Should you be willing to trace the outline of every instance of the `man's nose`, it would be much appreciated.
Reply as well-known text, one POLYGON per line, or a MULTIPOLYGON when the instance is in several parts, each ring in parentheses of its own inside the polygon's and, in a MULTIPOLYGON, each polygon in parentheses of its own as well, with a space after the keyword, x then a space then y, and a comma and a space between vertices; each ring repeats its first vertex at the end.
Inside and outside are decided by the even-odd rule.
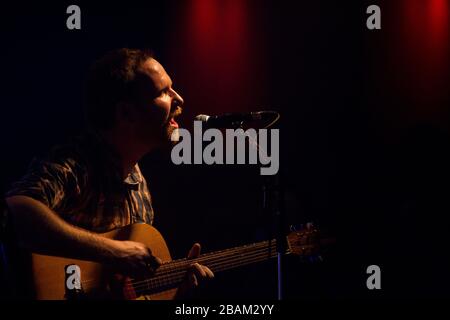
POLYGON ((176 91, 172 89, 173 93, 173 99, 172 104, 174 104, 176 106, 182 106, 184 104, 184 100, 183 99, 176 91))

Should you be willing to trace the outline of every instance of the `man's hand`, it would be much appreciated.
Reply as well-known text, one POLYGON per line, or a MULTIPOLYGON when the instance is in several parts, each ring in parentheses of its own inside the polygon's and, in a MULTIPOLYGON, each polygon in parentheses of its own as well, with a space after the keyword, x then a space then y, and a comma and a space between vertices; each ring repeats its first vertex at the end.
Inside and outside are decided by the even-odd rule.
MULTIPOLYGON (((198 287, 201 282, 205 280, 214 278, 214 274, 209 268, 198 263, 192 263, 189 267, 185 281, 179 287, 175 296, 175 299, 186 298, 190 292, 194 289, 198 287)), ((201 247, 199 243, 195 243, 190 250, 187 257, 188 259, 192 259, 196 258, 200 255, 201 247)))
POLYGON ((158 257, 153 256, 151 250, 145 245, 141 243, 132 241, 115 241, 115 249, 113 253, 113 265, 123 274, 136 278, 147 278, 153 275, 162 262, 158 257))

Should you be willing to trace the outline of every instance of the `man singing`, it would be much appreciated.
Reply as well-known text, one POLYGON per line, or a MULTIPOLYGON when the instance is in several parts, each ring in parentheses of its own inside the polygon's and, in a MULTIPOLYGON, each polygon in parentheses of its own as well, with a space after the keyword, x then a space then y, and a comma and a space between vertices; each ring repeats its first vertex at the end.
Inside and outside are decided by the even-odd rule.
MULTIPOLYGON (((90 128, 87 133, 65 145, 54 148, 47 157, 32 162, 28 172, 20 181, 16 182, 6 196, 6 201, 9 212, 2 224, 7 226, 12 232, 16 245, 34 252, 98 262, 111 266, 121 273, 134 277, 147 277, 152 275, 161 263, 160 259, 152 255, 152 250, 139 242, 111 240, 97 234, 138 222, 153 223, 153 212, 151 198, 145 179, 139 168, 138 161, 147 153, 171 143, 171 134, 178 126, 175 119, 182 111, 183 99, 172 87, 172 80, 161 65, 148 53, 140 50, 120 49, 109 53, 95 63, 90 71, 87 89, 87 102, 86 117, 90 128)), ((215 276, 208 267, 195 263, 187 270, 186 279, 177 291, 176 297, 183 297, 201 281, 215 276)), ((194 244, 187 258, 197 257, 200 253, 200 244, 194 244)))

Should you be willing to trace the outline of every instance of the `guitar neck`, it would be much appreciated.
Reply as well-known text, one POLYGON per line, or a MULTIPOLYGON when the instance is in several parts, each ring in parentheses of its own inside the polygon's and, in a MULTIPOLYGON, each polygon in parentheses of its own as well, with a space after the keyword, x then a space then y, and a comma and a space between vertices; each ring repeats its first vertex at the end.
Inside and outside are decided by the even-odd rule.
MULTIPOLYGON (((207 266, 215 273, 267 260, 277 256, 276 245, 276 240, 269 240, 248 245, 240 246, 224 250, 204 254, 194 259, 180 259, 161 265, 153 277, 141 282, 136 290, 140 289, 141 291, 154 292, 175 287, 183 281, 186 273, 188 266, 196 262, 207 266)), ((285 253, 290 253, 289 248, 285 253)))

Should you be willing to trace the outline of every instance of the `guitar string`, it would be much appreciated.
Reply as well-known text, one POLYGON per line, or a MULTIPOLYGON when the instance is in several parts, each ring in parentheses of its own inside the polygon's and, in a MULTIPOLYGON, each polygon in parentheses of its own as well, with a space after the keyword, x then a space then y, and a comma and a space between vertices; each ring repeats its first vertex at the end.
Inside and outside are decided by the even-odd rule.
MULTIPOLYGON (((263 246, 266 250, 273 246, 276 246, 276 240, 274 239, 272 240, 267 240, 256 243, 223 250, 204 254, 197 258, 193 259, 188 259, 186 258, 174 260, 167 263, 173 266, 176 266, 180 264, 184 264, 187 261, 194 261, 200 259, 203 261, 207 261, 207 259, 215 259, 220 256, 230 254, 237 252, 241 252, 245 253, 254 249, 263 246)), ((306 242, 308 243, 299 243, 298 245, 304 246, 308 245, 311 241, 306 242)), ((310 232, 306 235, 312 234, 314 232, 310 232)))
MULTIPOLYGON (((150 279, 163 279, 169 275, 167 274, 173 274, 174 270, 176 273, 181 266, 185 268, 179 272, 185 273, 188 265, 192 264, 198 261, 202 262, 205 261, 208 263, 208 260, 212 260, 220 262, 225 259, 235 258, 241 258, 241 256, 236 256, 235 253, 239 252, 248 256, 248 252, 253 252, 257 254, 262 250, 264 250, 263 254, 267 256, 268 249, 272 249, 272 245, 270 248, 262 243, 257 246, 246 246, 245 251, 240 248, 240 250, 235 250, 229 249, 219 253, 215 252, 212 254, 207 254, 201 257, 193 259, 181 259, 161 265, 156 275, 150 279)), ((135 279, 131 279, 132 281, 130 284, 134 285, 138 285, 149 280, 141 280, 132 282, 135 279)), ((82 281, 82 284, 85 285, 89 282, 95 281, 96 279, 82 281)))
MULTIPOLYGON (((259 253, 248 256, 244 259, 234 259, 230 262, 224 263, 214 263, 209 266, 215 270, 213 271, 220 271, 228 269, 231 267, 234 267, 248 264, 254 262, 262 261, 267 259, 268 257, 266 253, 259 253)), ((181 271, 183 272, 179 272, 175 275, 173 275, 164 281, 161 281, 161 279, 150 279, 144 282, 147 284, 133 287, 128 286, 131 291, 135 290, 137 293, 144 289, 144 291, 153 289, 159 287, 163 285, 170 285, 176 282, 181 282, 186 272, 186 270, 181 271)), ((269 258, 275 257, 277 253, 274 251, 270 254, 269 258)))
POLYGON ((186 263, 191 264, 197 262, 208 263, 211 261, 216 261, 222 259, 222 260, 227 258, 230 256, 236 255, 236 253, 243 255, 256 250, 267 249, 271 249, 268 244, 270 242, 266 241, 266 242, 259 243, 249 246, 245 246, 234 249, 230 249, 203 255, 199 257, 192 259, 188 259, 186 258, 175 260, 174 263, 170 263, 167 268, 170 269, 178 268, 180 266, 184 266, 186 263))
MULTIPOLYGON (((154 287, 164 285, 169 285, 170 282, 182 280, 187 270, 187 266, 198 261, 204 263, 218 271, 229 268, 231 266, 238 266, 247 264, 254 261, 259 261, 263 258, 268 257, 268 253, 272 251, 269 257, 274 257, 275 252, 276 240, 271 241, 265 241, 258 243, 224 250, 207 254, 201 257, 194 259, 179 259, 161 266, 160 268, 164 268, 163 272, 158 274, 150 279, 139 281, 132 281, 126 284, 132 290, 138 291, 142 288, 151 289, 150 287, 154 287), (240 253, 238 256, 235 255, 236 251, 240 253), (181 268, 179 267, 185 267, 181 270, 176 270, 181 268), (270 247, 267 245, 271 243, 270 247)), ((82 283, 85 284, 88 282, 93 280, 87 280, 82 283)), ((311 246, 306 244, 305 243, 304 247, 311 246)))
MULTIPOLYGON (((175 278, 173 279, 171 283, 154 285, 155 286, 149 285, 141 285, 137 287, 134 287, 128 284, 124 287, 124 292, 130 293, 134 293, 137 295, 145 294, 145 293, 150 291, 159 287, 159 288, 167 285, 168 289, 172 288, 177 284, 182 282, 184 277, 184 272, 181 277, 175 278)), ((259 258, 255 258, 257 259, 251 259, 241 262, 233 264, 233 267, 235 267, 247 265, 254 262, 258 262, 262 260, 259 258)), ((214 271, 221 271, 219 267, 214 271)))
MULTIPOLYGON (((139 292, 143 289, 144 291, 153 289, 159 287, 182 281, 187 271, 185 268, 184 270, 180 270, 175 273, 168 276, 153 278, 133 284, 130 282, 128 282, 124 285, 123 290, 124 292, 131 293, 135 291, 139 292)), ((269 256, 265 253, 261 254, 253 254, 250 256, 248 256, 244 259, 233 259, 227 263, 220 262, 209 265, 216 271, 225 270, 233 266, 245 265, 253 261, 260 261, 265 260, 269 256)), ((83 288, 88 289, 87 286, 83 288)))
MULTIPOLYGON (((208 266, 215 263, 225 260, 225 264, 230 258, 236 259, 236 257, 241 260, 242 256, 250 254, 254 252, 258 253, 262 250, 264 250, 263 254, 267 254, 264 252, 270 250, 275 252, 276 242, 274 239, 271 243, 269 248, 269 241, 265 241, 251 246, 246 246, 245 248, 239 247, 238 250, 229 250, 224 252, 207 255, 194 259, 182 259, 178 260, 176 265, 171 263, 163 270, 166 272, 160 272, 155 275, 152 279, 159 278, 163 278, 165 274, 172 273, 181 267, 183 268, 182 272, 185 272, 187 265, 197 262, 200 262, 208 266), (235 255, 236 251, 240 253, 238 256, 235 255)), ((304 248, 310 245, 306 244, 303 245, 304 248)), ((133 282, 133 284, 137 284, 139 282, 133 282)))
MULTIPOLYGON (((143 292, 159 287, 172 285, 182 281, 186 274, 187 270, 180 270, 175 273, 170 275, 163 278, 154 278, 139 282, 138 284, 132 285, 131 283, 127 283, 126 288, 130 291, 134 291, 137 293, 143 292)), ((265 253, 264 255, 254 255, 245 259, 237 260, 238 259, 232 260, 235 262, 222 263, 218 263, 209 266, 216 271, 221 271, 221 269, 227 269, 234 266, 244 265, 254 261, 261 261, 268 257, 265 253)))
MULTIPOLYGON (((202 258, 194 260, 186 260, 180 265, 174 268, 173 266, 166 271, 170 271, 163 274, 158 274, 154 277, 150 279, 163 279, 163 278, 171 275, 175 272, 186 272, 187 267, 193 263, 198 262, 205 265, 209 266, 213 266, 219 264, 225 264, 230 263, 235 260, 241 260, 245 259, 254 255, 258 255, 267 256, 269 252, 268 252, 267 248, 259 248, 259 249, 246 252, 241 252, 239 255, 233 254, 222 255, 218 258, 212 257, 207 257, 207 259, 202 259, 202 258)), ((140 284, 137 282, 132 283, 135 285, 140 284)))
MULTIPOLYGON (((163 263, 157 270, 156 276, 162 275, 166 272, 170 272, 174 269, 178 268, 178 267, 188 263, 192 264, 199 260, 207 260, 208 258, 212 259, 219 258, 219 259, 224 256, 233 255, 234 253, 242 251, 244 253, 250 250, 258 249, 259 247, 263 246, 267 249, 269 249, 268 244, 271 241, 267 240, 264 241, 248 245, 222 250, 204 254, 199 257, 192 259, 183 258, 163 263)), ((92 279, 88 280, 85 280, 80 283, 84 285, 97 279, 92 279)), ((276 240, 272 240, 273 243, 276 240)))
MULTIPOLYGON (((182 281, 186 271, 179 272, 175 275, 173 275, 164 281, 161 281, 161 279, 156 279, 159 281, 154 281, 155 279, 150 279, 144 282, 147 284, 133 287, 130 285, 124 287, 124 291, 129 293, 134 292, 135 294, 142 293, 163 286, 169 286, 182 281)), ((244 265, 255 262, 266 260, 268 257, 265 251, 262 256, 261 253, 248 256, 244 259, 234 259, 230 262, 226 263, 214 263, 209 266, 216 271, 214 272, 230 269, 231 267, 235 267, 244 265)), ((273 251, 270 255, 270 258, 276 257, 277 252, 273 251)), ((303 247, 314 247, 311 245, 306 245, 303 247)), ((291 253, 289 250, 287 254, 291 253)))
MULTIPOLYGON (((185 272, 188 265, 194 263, 198 261, 206 261, 210 260, 214 258, 212 254, 207 254, 207 257, 203 256, 198 258, 192 259, 185 259, 187 258, 175 260, 176 263, 170 262, 164 264, 160 266, 157 272, 152 279, 159 278, 164 278, 165 275, 172 273, 179 268, 184 267, 183 272, 185 272)), ((247 253, 242 250, 233 250, 227 249, 230 251, 222 252, 215 252, 214 255, 216 257, 216 261, 220 261, 235 256, 235 253, 238 252, 247 253)), ((266 250, 270 248, 266 247, 261 248, 261 246, 255 247, 250 248, 250 247, 246 248, 248 253, 249 250, 256 251, 260 251, 261 249, 266 250)), ((85 285, 90 282, 97 280, 95 279, 88 280, 82 281, 82 284, 85 285)), ((133 282, 134 279, 132 279, 132 285, 139 284, 141 280, 133 282)))
MULTIPOLYGON (((141 281, 130 282, 126 284, 130 290, 136 289, 138 291, 142 288, 150 289, 163 285, 167 285, 174 281, 180 282, 186 273, 188 264, 196 261, 193 259, 191 260, 185 260, 178 263, 183 265, 185 268, 181 270, 176 270, 170 274, 161 276, 161 274, 153 278, 141 281)), ((265 247, 255 250, 243 258, 241 255, 237 256, 231 256, 227 255, 227 260, 225 261, 215 260, 208 265, 218 271, 225 269, 230 268, 230 266, 238 266, 247 264, 254 261, 260 261, 268 257, 267 252, 269 247, 265 247), (261 253, 261 249, 265 250, 261 253)), ((275 244, 270 247, 273 253, 269 256, 273 258, 276 254, 274 249, 275 244)), ((177 269, 175 268, 169 268, 165 271, 172 271, 168 269, 177 269)), ((304 245, 304 247, 308 247, 312 245, 304 245)), ((250 250, 250 247, 245 248, 250 250)), ((200 258, 195 260, 201 260, 200 258)))
MULTIPOLYGON (((124 287, 126 291, 130 293, 133 292, 137 294, 141 294, 158 287, 165 286, 170 286, 182 282, 186 271, 185 271, 180 274, 176 276, 171 276, 170 282, 164 283, 152 283, 150 282, 145 285, 133 286, 128 284, 124 287)), ((230 267, 236 267, 250 264, 250 263, 263 261, 268 256, 264 255, 265 256, 254 257, 250 259, 241 260, 234 263, 231 263, 227 265, 219 265, 213 267, 215 272, 226 270, 230 267)), ((277 256, 275 255, 271 255, 271 258, 277 256)))
MULTIPOLYGON (((265 260, 268 258, 273 258, 278 254, 274 251, 269 256, 265 253, 253 254, 248 256, 244 259, 240 258, 236 259, 226 262, 212 263, 209 265, 213 270, 215 272, 229 269, 233 267, 238 266, 244 265, 252 262, 256 262, 265 260)), ((164 285, 170 285, 176 282, 181 282, 186 273, 186 270, 182 270, 168 276, 156 278, 152 278, 141 282, 142 283, 133 287, 137 290, 144 288, 148 290, 163 286, 164 285)))
MULTIPOLYGON (((174 279, 172 283, 168 284, 158 284, 152 287, 153 286, 147 286, 149 285, 143 286, 141 285, 137 287, 134 287, 128 283, 123 288, 123 294, 136 295, 138 296, 147 293, 151 290, 159 287, 159 288, 163 286, 168 286, 167 290, 171 288, 170 284, 171 285, 175 284, 182 282, 185 273, 184 273, 180 276, 182 277, 174 278, 174 279)), ((254 262, 259 262, 264 260, 262 259, 257 257, 252 259, 248 259, 244 261, 238 262, 233 264, 233 267, 236 267, 250 264, 254 262)), ((222 271, 220 267, 216 267, 215 271, 222 271)), ((222 269, 225 270, 229 268, 227 268, 222 269)))

